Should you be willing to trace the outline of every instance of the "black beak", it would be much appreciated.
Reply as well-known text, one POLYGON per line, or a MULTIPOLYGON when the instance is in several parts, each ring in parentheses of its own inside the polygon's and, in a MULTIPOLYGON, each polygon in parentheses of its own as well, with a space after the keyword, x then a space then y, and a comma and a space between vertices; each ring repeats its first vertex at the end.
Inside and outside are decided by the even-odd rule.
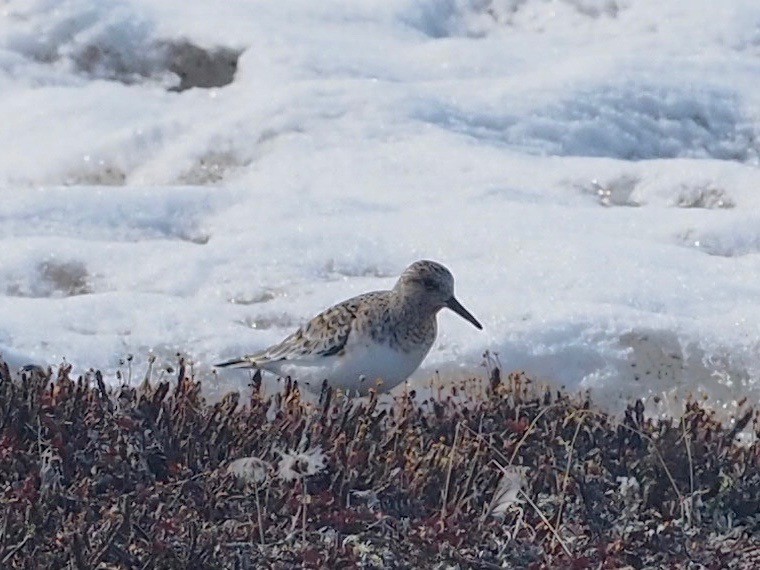
POLYGON ((458 302, 455 297, 452 297, 447 301, 446 306, 466 320, 473 324, 477 329, 482 330, 482 326, 477 319, 458 302))

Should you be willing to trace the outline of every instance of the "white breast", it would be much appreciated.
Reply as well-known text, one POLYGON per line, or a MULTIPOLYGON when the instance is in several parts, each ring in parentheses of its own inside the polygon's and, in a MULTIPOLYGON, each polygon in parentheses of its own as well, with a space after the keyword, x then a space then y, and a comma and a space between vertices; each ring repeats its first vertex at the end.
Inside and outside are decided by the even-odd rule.
POLYGON ((331 386, 354 392, 366 393, 369 388, 376 386, 379 379, 383 383, 378 386, 381 391, 388 391, 408 378, 418 367, 429 351, 432 343, 409 352, 395 350, 384 344, 378 344, 370 340, 358 341, 349 341, 341 353, 326 357, 317 356, 294 360, 286 360, 268 363, 264 368, 282 377, 289 376, 302 384, 306 383, 309 388, 315 392, 326 378, 331 386))

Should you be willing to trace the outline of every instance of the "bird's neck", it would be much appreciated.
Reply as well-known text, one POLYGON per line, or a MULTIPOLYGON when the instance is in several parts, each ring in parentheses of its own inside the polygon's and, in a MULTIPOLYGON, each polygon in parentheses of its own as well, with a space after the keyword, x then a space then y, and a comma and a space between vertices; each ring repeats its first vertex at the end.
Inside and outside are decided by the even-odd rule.
POLYGON ((391 305, 391 310, 395 313, 391 316, 399 320, 408 322, 421 321, 431 321, 435 322, 435 317, 440 308, 430 304, 425 297, 414 295, 404 295, 394 291, 396 297, 394 301, 391 305), (410 317, 414 317, 409 321, 410 317))
POLYGON ((382 324, 384 341, 393 347, 408 352, 419 352, 424 355, 433 343, 437 334, 436 309, 418 298, 407 296, 398 296, 388 307, 388 319, 382 324))

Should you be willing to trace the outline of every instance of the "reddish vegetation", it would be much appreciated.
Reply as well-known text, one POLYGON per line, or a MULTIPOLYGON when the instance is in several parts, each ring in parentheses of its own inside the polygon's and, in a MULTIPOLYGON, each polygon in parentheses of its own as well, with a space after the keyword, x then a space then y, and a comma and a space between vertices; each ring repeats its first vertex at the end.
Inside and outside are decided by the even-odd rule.
POLYGON ((34 368, 13 381, 7 367, 0 362, 0 568, 424 568, 428 567, 485 568, 582 568, 659 567, 760 568, 760 450, 758 417, 749 410, 727 428, 696 402, 687 402, 682 420, 649 421, 640 402, 619 419, 595 411, 590 401, 537 389, 522 375, 510 375, 504 382, 494 366, 485 396, 475 401, 462 397, 460 385, 421 403, 410 393, 383 407, 375 396, 352 402, 324 390, 317 406, 303 404, 295 384, 289 382, 282 392, 265 399, 255 379, 247 402, 231 393, 214 405, 203 401, 200 383, 180 364, 175 381, 109 389, 98 372, 72 380, 66 367, 53 374, 34 368), (229 461, 252 456, 259 473, 227 472, 229 461), (745 445, 735 442, 740 431, 754 431, 755 442, 745 445))

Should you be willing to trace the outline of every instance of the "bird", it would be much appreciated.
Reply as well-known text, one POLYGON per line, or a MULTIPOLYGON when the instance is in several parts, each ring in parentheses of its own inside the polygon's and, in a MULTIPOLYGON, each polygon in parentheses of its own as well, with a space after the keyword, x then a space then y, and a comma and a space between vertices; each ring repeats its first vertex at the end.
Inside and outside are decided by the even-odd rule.
POLYGON ((437 336, 437 312, 447 307, 482 331, 482 324, 454 297, 454 275, 445 267, 436 261, 420 260, 411 264, 403 271, 392 289, 364 293, 341 302, 323 311, 277 344, 258 352, 216 364, 220 368, 252 368, 271 372, 282 378, 289 377, 315 391, 320 390, 324 382, 347 393, 366 394, 373 386, 387 392, 404 381, 419 367, 431 348, 437 336))

